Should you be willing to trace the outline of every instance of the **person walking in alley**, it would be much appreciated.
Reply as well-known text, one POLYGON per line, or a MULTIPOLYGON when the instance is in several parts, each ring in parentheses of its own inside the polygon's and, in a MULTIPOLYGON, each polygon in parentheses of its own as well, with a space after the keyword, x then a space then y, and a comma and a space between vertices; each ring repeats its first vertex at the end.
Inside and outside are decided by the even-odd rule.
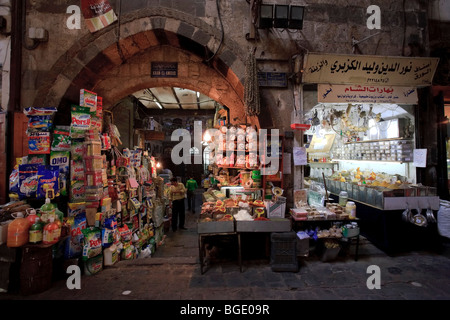
POLYGON ((172 229, 175 233, 178 227, 183 230, 187 230, 184 225, 185 223, 185 207, 186 189, 183 184, 178 182, 176 177, 171 179, 171 184, 169 190, 169 199, 172 209, 172 229))
POLYGON ((187 194, 188 204, 188 210, 195 214, 195 191, 198 187, 197 181, 191 176, 189 180, 186 183, 187 194))

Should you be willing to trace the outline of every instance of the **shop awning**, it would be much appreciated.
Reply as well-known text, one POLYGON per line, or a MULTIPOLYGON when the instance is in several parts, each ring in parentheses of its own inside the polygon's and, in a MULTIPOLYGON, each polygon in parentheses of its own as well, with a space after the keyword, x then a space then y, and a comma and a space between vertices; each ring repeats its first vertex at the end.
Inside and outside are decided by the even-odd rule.
POLYGON ((428 57, 408 57, 386 56, 356 55, 327 54, 319 53, 306 53, 304 61, 304 66, 302 78, 302 82, 306 84, 321 84, 344 85, 353 84, 357 85, 384 86, 421 87, 431 85, 440 58, 428 57))

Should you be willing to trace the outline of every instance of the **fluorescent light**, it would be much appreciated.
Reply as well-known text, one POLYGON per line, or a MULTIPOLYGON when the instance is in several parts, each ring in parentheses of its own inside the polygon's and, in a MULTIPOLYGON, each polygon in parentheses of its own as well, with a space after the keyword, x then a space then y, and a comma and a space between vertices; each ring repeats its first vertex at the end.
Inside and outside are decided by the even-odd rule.
POLYGON ((163 106, 157 101, 154 102, 158 105, 158 107, 161 109, 163 109, 163 106))

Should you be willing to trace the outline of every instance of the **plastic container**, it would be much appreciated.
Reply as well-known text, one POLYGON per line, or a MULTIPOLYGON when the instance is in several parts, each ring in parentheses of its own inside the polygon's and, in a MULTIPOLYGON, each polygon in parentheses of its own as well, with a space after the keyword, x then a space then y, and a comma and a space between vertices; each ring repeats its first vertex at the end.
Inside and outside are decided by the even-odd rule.
POLYGON ((56 217, 52 216, 49 219, 49 223, 44 227, 43 234, 43 244, 54 244, 58 242, 60 237, 61 232, 61 228, 57 222, 55 222, 55 218, 56 217))
POLYGON ((356 204, 354 202, 350 201, 348 201, 345 208, 346 213, 348 214, 350 219, 355 219, 356 217, 356 204))
POLYGON ((35 209, 27 209, 27 214, 26 218, 30 223, 30 225, 33 225, 38 218, 39 220, 39 216, 37 214, 35 209))
POLYGON ((112 245, 104 250, 103 252, 104 258, 104 265, 107 266, 111 266, 115 264, 118 260, 119 254, 117 246, 113 244, 114 245, 112 245))
POLYGON ((24 216, 22 212, 18 212, 14 220, 9 224, 8 228, 7 243, 7 247, 20 247, 28 243, 29 239, 29 233, 30 223, 24 216))
POLYGON ((42 205, 40 209, 41 215, 41 221, 44 223, 48 223, 50 219, 50 217, 55 217, 56 215, 56 207, 55 205, 51 203, 50 198, 47 197, 45 201, 44 205, 42 205))
POLYGON ((43 223, 41 222, 39 217, 37 217, 37 218, 31 226, 30 225, 29 232, 29 242, 33 244, 35 244, 39 243, 43 241, 43 223))
POLYGON ((343 207, 345 207, 347 205, 348 199, 348 193, 345 191, 341 191, 339 194, 339 205, 343 207))

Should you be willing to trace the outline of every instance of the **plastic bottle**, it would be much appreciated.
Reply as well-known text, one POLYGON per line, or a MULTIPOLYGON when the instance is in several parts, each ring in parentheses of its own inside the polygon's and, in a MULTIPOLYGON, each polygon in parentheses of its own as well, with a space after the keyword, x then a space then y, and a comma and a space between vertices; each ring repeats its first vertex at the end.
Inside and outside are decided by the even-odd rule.
POLYGON ((39 216, 37 214, 35 209, 27 209, 27 214, 26 218, 30 223, 30 225, 33 225, 35 223, 36 219, 39 219, 39 216))
POLYGON ((35 244, 39 243, 43 241, 43 225, 38 216, 37 218, 31 226, 29 230, 29 242, 35 244))
POLYGON ((28 243, 29 239, 29 234, 28 232, 30 227, 30 223, 24 216, 22 212, 18 212, 16 218, 10 223, 8 227, 7 242, 7 247, 20 247, 28 243))
POLYGON ((54 216, 50 216, 49 221, 49 223, 45 225, 43 232, 43 244, 54 244, 58 242, 60 237, 61 232, 61 228, 59 227, 58 223, 55 222, 55 218, 54 216))
POLYGON ((350 219, 355 219, 356 217, 356 204, 354 202, 350 201, 348 201, 346 205, 346 209, 345 210, 347 214, 348 214, 350 219))
POLYGON ((348 193, 345 191, 341 191, 339 194, 339 205, 343 207, 345 207, 347 205, 348 197, 348 193))
POLYGON ((56 213, 56 207, 51 203, 50 198, 47 197, 45 201, 45 204, 41 206, 40 210, 41 212, 41 221, 44 223, 48 223, 50 219, 50 217, 55 217, 56 213))

